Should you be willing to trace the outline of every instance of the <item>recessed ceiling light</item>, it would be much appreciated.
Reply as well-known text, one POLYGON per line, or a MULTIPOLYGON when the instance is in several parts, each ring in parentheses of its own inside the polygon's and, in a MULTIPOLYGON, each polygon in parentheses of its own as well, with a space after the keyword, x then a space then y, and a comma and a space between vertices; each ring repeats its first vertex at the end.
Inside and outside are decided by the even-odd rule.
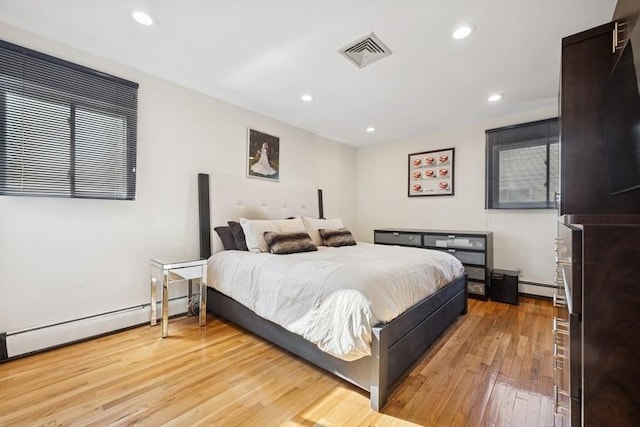
POLYGON ((153 17, 150 15, 144 12, 140 11, 134 11, 132 14, 133 19, 140 24, 144 26, 149 26, 153 25, 155 21, 153 17))
POLYGON ((505 95, 500 93, 496 93, 491 95, 486 99, 490 102, 495 102, 499 101, 503 99, 505 95))
POLYGON ((308 94, 304 94, 301 96, 301 100, 306 101, 304 102, 309 102, 314 100, 314 97, 312 95, 308 94))
POLYGON ((452 37, 457 40, 466 38, 467 37, 475 30, 475 26, 471 24, 467 24, 456 28, 452 34, 452 37))
POLYGON ((376 131, 376 128, 374 127, 368 127, 364 130, 367 130, 365 131, 371 133, 376 131))

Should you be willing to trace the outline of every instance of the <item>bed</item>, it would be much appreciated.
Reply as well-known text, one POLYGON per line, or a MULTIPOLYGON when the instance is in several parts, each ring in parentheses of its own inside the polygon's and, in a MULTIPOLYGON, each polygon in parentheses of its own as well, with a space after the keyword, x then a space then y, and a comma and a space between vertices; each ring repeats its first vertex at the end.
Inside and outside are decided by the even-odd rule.
MULTIPOLYGON (((442 286, 429 296, 424 298, 390 321, 374 325, 370 330, 370 355, 351 360, 344 360, 320 350, 317 345, 275 323, 260 316, 239 302, 210 285, 208 289, 207 310, 226 319, 355 385, 370 393, 371 408, 378 411, 383 407, 390 392, 400 381, 411 367, 460 314, 467 314, 466 277, 464 273, 442 286)), ((295 215, 314 215, 322 217, 322 192, 287 189, 271 183, 213 175, 210 188, 209 175, 199 173, 200 245, 202 258, 208 258, 222 249, 215 233, 211 234, 212 224, 220 224, 239 217, 264 218, 285 218, 295 215)), ((323 249, 318 255, 330 253, 323 249)))

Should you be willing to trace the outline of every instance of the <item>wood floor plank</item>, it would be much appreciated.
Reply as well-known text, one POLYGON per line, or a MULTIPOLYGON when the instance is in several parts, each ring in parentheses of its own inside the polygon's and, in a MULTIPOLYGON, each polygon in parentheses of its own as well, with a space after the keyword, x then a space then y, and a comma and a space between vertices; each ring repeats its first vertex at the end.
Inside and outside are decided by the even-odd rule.
POLYGON ((553 309, 549 301, 522 297, 519 306, 470 299, 468 314, 459 318, 413 367, 407 376, 392 393, 387 404, 380 413, 371 411, 366 393, 259 338, 221 319, 209 317, 206 327, 199 328, 195 317, 171 319, 168 339, 161 339, 159 328, 144 326, 0 364, 0 426, 117 425, 190 426, 409 426, 553 426, 551 396, 553 380, 551 322, 553 309))

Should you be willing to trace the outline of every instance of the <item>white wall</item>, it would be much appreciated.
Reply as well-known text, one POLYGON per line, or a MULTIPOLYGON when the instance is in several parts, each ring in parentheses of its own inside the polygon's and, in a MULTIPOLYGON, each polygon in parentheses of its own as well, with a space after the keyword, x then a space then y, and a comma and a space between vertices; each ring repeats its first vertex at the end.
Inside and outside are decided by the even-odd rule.
MULTIPOLYGON (((132 202, 18 197, 0 197, 0 332, 13 332, 148 303, 149 296, 149 257, 160 256, 197 257, 199 246, 197 228, 197 172, 244 176, 247 126, 281 137, 281 182, 284 187, 324 188, 325 216, 341 216, 348 228, 355 229, 358 240, 371 241, 374 228, 388 227, 487 230, 495 231, 495 266, 506 268, 523 267, 525 280, 553 283, 553 256, 552 241, 555 234, 555 213, 548 211, 484 211, 484 129, 554 116, 553 109, 430 135, 357 149, 346 146, 180 87, 137 71, 52 42, 3 24, 0 28, 0 38, 140 83, 139 108, 137 200, 132 202), (407 154, 447 147, 456 147, 455 197, 427 198, 407 198, 407 154)), ((185 293, 179 287, 173 294, 185 293)))
POLYGON ((147 303, 149 299, 149 259, 154 256, 199 257, 198 227, 197 172, 245 177, 246 138, 249 126, 280 137, 280 181, 282 186, 325 189, 325 215, 342 216, 347 226, 355 227, 355 179, 356 149, 346 146, 180 87, 137 71, 52 42, 3 24, 0 28, 0 38, 15 43, 140 83, 139 104, 137 200, 132 202, 0 196, 0 332, 12 332, 147 303))
POLYGON ((554 281, 554 262, 553 241, 556 231, 556 212, 551 210, 484 210, 485 184, 485 130, 493 128, 557 116, 557 108, 548 108, 486 123, 482 123, 418 137, 360 148, 357 154, 357 239, 364 241, 372 241, 374 228, 415 228, 480 231, 494 231, 494 267, 508 269, 519 267, 523 269, 521 280, 550 284, 554 281), (441 149, 455 147, 455 195, 438 197, 407 197, 408 154, 441 149))

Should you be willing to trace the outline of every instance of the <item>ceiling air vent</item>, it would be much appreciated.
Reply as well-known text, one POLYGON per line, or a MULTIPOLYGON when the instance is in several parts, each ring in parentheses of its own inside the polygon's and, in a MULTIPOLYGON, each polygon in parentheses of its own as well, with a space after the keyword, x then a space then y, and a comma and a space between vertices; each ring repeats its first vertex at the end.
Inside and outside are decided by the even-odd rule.
POLYGON ((373 32, 351 43, 339 50, 339 53, 346 57, 351 62, 359 68, 362 68, 392 54, 391 50, 373 33, 373 32))

